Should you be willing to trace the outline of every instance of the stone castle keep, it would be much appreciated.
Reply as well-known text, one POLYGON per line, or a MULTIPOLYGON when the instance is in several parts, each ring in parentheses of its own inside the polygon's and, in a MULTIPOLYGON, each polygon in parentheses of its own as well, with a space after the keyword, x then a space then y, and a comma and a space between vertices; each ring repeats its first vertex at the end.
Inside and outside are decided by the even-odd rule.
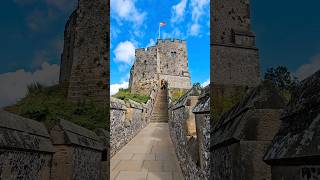
POLYGON ((108 21, 109 17, 108 17, 106 1, 102 0, 78 0, 78 7, 71 15, 65 27, 64 38, 64 48, 61 57, 61 65, 59 83, 66 91, 68 99, 74 102, 78 102, 90 99, 99 103, 104 103, 109 95, 108 89, 109 75, 109 64, 108 55, 109 43, 105 43, 107 38, 109 35, 108 21))
POLYGON ((134 64, 131 69, 130 74, 129 87, 132 93, 140 93, 148 95, 150 94, 151 90, 154 86, 157 83, 161 80, 167 81, 169 89, 190 89, 192 85, 191 84, 191 79, 188 66, 188 58, 186 41, 176 39, 172 40, 168 39, 163 40, 159 38, 156 44, 157 45, 145 48, 136 49, 135 53, 136 55, 136 59, 134 64))
POLYGON ((250 18, 250 0, 215 0, 211 2, 211 22, 212 26, 211 31, 211 84, 213 84, 216 93, 220 95, 231 93, 237 88, 247 87, 251 88, 257 86, 260 81, 259 55, 258 50, 255 45, 255 34, 251 31, 250 18))

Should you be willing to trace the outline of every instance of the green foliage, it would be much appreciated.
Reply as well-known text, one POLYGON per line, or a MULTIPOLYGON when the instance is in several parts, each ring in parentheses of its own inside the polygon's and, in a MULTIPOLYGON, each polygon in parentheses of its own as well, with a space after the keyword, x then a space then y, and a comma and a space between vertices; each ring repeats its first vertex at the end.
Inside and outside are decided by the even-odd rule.
POLYGON ((28 118, 36 120, 42 122, 49 128, 51 128, 57 120, 61 118, 67 120, 84 127, 90 129, 101 128, 105 128, 109 127, 109 122, 107 122, 109 114, 109 110, 106 108, 93 103, 93 102, 80 103, 78 104, 67 101, 63 91, 57 86, 45 87, 37 83, 32 85, 28 86, 28 92, 25 98, 21 99, 16 105, 4 108, 8 111, 22 116, 28 118))
POLYGON ((149 99, 150 97, 144 95, 138 94, 134 94, 130 93, 129 89, 119 89, 119 92, 117 94, 113 95, 113 97, 126 101, 128 101, 130 99, 137 102, 142 103, 146 103, 149 99))
POLYGON ((295 86, 298 82, 297 78, 291 75, 292 74, 288 71, 287 67, 281 66, 276 67, 278 68, 269 68, 265 74, 265 80, 270 80, 275 86, 281 90, 286 90, 291 91, 295 86))
POLYGON ((292 91, 293 91, 294 87, 298 84, 298 80, 296 77, 292 76, 290 72, 288 71, 287 67, 281 66, 276 67, 278 68, 269 68, 265 74, 265 80, 270 80, 275 86, 279 91, 279 94, 283 97, 284 97, 287 102, 290 100, 292 91))

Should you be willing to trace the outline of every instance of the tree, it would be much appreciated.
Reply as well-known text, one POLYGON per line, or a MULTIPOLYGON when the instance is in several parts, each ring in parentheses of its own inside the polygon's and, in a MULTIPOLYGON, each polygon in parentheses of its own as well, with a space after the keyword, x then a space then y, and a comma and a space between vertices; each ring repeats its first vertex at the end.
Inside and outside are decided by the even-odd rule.
POLYGON ((296 77, 292 76, 290 72, 288 71, 287 67, 281 66, 276 67, 278 68, 271 68, 267 69, 267 70, 264 77, 265 80, 269 80, 272 81, 275 86, 281 90, 286 90, 291 92, 296 85, 297 85, 298 81, 296 77))

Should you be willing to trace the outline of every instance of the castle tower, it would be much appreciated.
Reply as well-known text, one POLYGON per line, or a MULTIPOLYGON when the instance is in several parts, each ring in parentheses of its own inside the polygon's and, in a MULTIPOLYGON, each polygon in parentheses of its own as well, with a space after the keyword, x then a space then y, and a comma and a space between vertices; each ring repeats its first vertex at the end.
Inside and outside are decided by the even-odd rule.
POLYGON ((103 0, 79 0, 77 9, 71 16, 66 26, 65 35, 65 40, 63 53, 61 58, 60 81, 60 85, 66 89, 68 99, 74 102, 78 102, 90 100, 100 103, 101 102, 105 102, 109 96, 108 87, 108 81, 107 77, 109 60, 107 58, 109 43, 105 43, 108 37, 107 24, 108 17, 107 12, 107 3, 103 0))
POLYGON ((191 83, 191 79, 188 66, 188 58, 186 42, 181 40, 175 39, 167 39, 163 40, 159 38, 156 44, 157 45, 146 48, 135 49, 135 62, 131 69, 130 74, 129 87, 132 93, 141 93, 149 96, 151 90, 159 81, 163 79, 167 81, 169 89, 189 89, 192 87, 191 83))
POLYGON ((260 82, 259 59, 259 54, 255 44, 255 34, 251 31, 250 20, 250 0, 213 0, 211 3, 211 77, 211 83, 214 89, 220 89, 220 95, 224 95, 224 93, 231 94, 235 89, 245 87, 255 87, 260 82))

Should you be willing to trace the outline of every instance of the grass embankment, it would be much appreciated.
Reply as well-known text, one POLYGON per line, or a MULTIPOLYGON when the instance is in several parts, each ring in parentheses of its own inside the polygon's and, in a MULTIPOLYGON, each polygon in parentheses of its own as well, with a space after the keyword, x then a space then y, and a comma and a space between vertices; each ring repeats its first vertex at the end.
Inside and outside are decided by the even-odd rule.
POLYGON ((28 118, 36 120, 45 124, 50 129, 54 124, 60 118, 70 121, 81 126, 92 130, 96 128, 106 128, 109 126, 109 122, 107 122, 109 114, 109 110, 103 107, 92 102, 80 103, 75 103, 67 101, 65 94, 58 86, 47 87, 37 84, 35 84, 28 87, 28 92, 25 98, 24 98, 19 101, 14 105, 4 109, 8 111, 22 116, 28 118))
POLYGON ((119 89, 119 92, 117 94, 113 95, 113 97, 126 101, 128 101, 130 99, 137 102, 142 103, 146 103, 149 99, 151 97, 139 94, 135 94, 130 92, 129 89, 119 89))

